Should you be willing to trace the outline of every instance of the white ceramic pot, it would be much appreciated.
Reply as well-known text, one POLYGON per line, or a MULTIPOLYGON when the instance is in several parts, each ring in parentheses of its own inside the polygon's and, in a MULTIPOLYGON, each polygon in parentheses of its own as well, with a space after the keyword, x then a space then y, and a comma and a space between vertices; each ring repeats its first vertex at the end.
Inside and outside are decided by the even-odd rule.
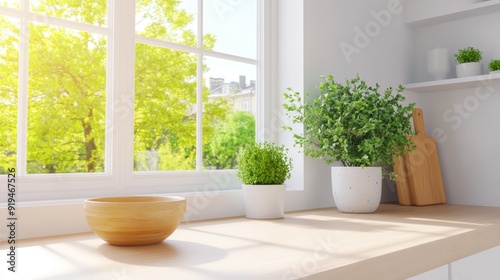
POLYGON ((340 167, 336 166, 331 168, 332 186, 332 190, 335 203, 336 206, 339 211, 349 213, 371 213, 376 211, 380 203, 382 186, 382 171, 381 167, 340 167))
POLYGON ((243 195, 245 203, 245 214, 247 218, 258 219, 275 219, 284 217, 284 204, 286 189, 286 185, 245 185, 244 183, 242 187, 243 191, 243 195))
POLYGON ((448 49, 444 48, 437 48, 428 51, 427 56, 427 67, 428 73, 432 76, 434 80, 441 80, 447 78, 451 70, 450 66, 450 62, 448 54, 448 49))
POLYGON ((464 77, 477 76, 482 74, 482 64, 478 62, 471 62, 469 63, 464 63, 456 65, 456 69, 457 77, 460 78, 464 77))

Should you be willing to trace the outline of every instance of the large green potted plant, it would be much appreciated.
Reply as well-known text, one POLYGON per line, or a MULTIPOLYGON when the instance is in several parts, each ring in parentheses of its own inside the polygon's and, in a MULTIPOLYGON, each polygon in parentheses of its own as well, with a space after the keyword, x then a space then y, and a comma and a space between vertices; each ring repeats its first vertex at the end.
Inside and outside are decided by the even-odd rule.
POLYGON ((482 65, 480 62, 482 59, 482 54, 483 52, 476 48, 470 46, 462 49, 459 49, 457 53, 453 54, 455 58, 458 63, 456 67, 457 78, 481 75, 482 73, 482 65))
POLYGON ((383 174, 388 174, 393 178, 394 174, 389 168, 393 166, 394 159, 413 148, 413 144, 408 136, 413 134, 410 121, 414 104, 402 105, 405 98, 402 94, 404 89, 401 85, 394 91, 391 87, 379 94, 379 85, 369 86, 358 76, 352 79, 347 79, 345 84, 337 83, 332 76, 327 76, 319 85, 320 92, 314 99, 307 92, 304 99, 300 92, 294 92, 290 87, 284 95, 286 101, 283 105, 287 115, 294 124, 303 124, 305 130, 301 133, 295 133, 291 126, 283 127, 293 132, 296 144, 303 147, 306 155, 324 160, 327 164, 340 163, 332 167, 332 187, 335 203, 338 209, 343 212, 367 213, 376 211, 380 203, 381 193, 381 183, 383 174), (368 182, 367 187, 363 187, 364 182, 368 182))
POLYGON ((292 164, 292 160, 287 154, 287 150, 283 145, 279 146, 273 143, 267 142, 261 143, 253 143, 245 147, 239 155, 239 166, 237 175, 244 185, 242 186, 245 205, 245 209, 246 217, 258 219, 269 219, 282 218, 284 214, 285 187, 284 182, 291 177, 292 164))

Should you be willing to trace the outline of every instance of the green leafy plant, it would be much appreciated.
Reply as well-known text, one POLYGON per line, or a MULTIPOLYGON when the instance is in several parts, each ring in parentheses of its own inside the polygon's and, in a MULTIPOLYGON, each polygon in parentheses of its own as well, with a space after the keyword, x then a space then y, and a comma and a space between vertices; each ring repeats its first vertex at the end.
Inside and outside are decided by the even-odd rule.
POLYGON ((492 71, 499 71, 500 69, 500 60, 491 60, 488 65, 489 70, 492 71))
POLYGON ((458 53, 454 54, 454 56, 456 60, 459 64, 466 63, 474 62, 478 62, 482 60, 482 56, 483 52, 476 48, 470 46, 463 49, 458 49, 458 53))
MULTIPOLYGON (((414 134, 411 128, 410 121, 414 104, 406 106, 400 104, 406 98, 401 94, 404 88, 400 85, 395 94, 393 88, 388 88, 384 93, 380 94, 378 84, 374 87, 368 85, 358 77, 351 79, 347 79, 345 84, 335 83, 333 76, 328 76, 319 84, 320 94, 310 101, 310 94, 306 91, 305 98, 308 102, 304 101, 301 94, 290 89, 284 95, 286 102, 283 106, 287 115, 294 124, 304 124, 304 133, 295 133, 290 125, 283 128, 292 131, 296 145, 303 147, 305 154, 314 158, 322 159, 328 164, 335 162, 340 162, 345 166, 379 166, 383 167, 392 166, 394 158, 401 156, 404 152, 414 149, 414 145, 409 136, 414 134)), ((384 174, 389 174, 393 178, 394 173, 384 169, 384 174)))
POLYGON ((279 146, 269 142, 257 143, 254 142, 243 149, 239 155, 239 167, 237 175, 245 185, 278 185, 283 184, 285 180, 290 178, 293 165, 292 164, 292 160, 287 154, 287 150, 283 145, 279 146))

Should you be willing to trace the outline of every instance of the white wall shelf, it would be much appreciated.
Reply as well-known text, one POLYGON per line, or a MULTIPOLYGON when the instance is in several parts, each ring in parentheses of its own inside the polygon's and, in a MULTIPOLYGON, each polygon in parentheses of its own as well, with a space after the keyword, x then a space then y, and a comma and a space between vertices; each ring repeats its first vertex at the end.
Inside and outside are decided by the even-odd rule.
POLYGON ((408 84, 404 88, 414 92, 423 93, 437 92, 444 91, 457 90, 467 88, 474 88, 491 86, 500 84, 500 73, 496 73, 492 74, 489 74, 477 76, 460 78, 456 78, 434 81, 423 82, 408 84))
POLYGON ((440 23, 477 16, 500 11, 500 0, 489 0, 467 5, 445 5, 439 1, 436 2, 432 0, 432 2, 440 6, 431 9, 425 4, 429 1, 406 1, 405 12, 405 23, 413 27, 427 26, 440 23))

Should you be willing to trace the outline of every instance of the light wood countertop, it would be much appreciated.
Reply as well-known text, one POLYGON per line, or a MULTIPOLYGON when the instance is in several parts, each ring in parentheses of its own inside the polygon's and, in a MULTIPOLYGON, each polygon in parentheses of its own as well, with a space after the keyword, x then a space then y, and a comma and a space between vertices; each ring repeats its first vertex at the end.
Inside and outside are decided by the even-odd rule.
MULTIPOLYGON (((350 279, 404 279, 495 246, 500 245, 500 208, 450 205, 443 205, 419 207, 382 204, 375 214, 343 214, 332 208, 286 213, 284 219, 270 220, 253 220, 240 217, 234 218, 184 223, 166 240, 160 244, 138 247, 121 247, 109 245, 91 233, 24 240, 18 240, 16 273, 9 272, 4 260, 0 266, 0 279, 45 280, 143 280, 166 279, 184 280, 199 279, 350 279)), ((6 259, 6 242, 2 242, 1 255, 6 259)))

